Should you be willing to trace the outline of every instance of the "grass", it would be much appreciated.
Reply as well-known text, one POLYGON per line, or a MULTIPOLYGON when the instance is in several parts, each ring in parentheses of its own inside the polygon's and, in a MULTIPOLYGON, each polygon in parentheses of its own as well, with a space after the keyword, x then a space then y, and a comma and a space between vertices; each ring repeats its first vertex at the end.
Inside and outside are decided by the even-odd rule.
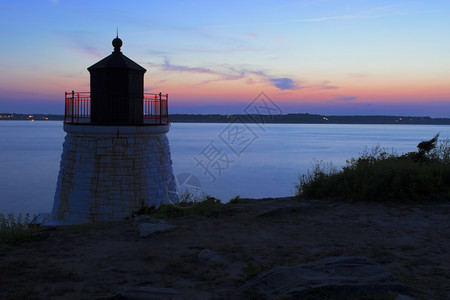
POLYGON ((306 199, 331 198, 371 201, 450 201, 450 141, 447 139, 437 145, 438 134, 433 139, 419 143, 417 152, 409 152, 400 156, 393 151, 389 152, 379 146, 369 150, 365 150, 359 157, 348 160, 345 166, 339 171, 331 164, 326 164, 321 161, 315 163, 312 171, 308 170, 307 174, 300 176, 297 188, 297 197, 306 199))
POLYGON ((17 217, 11 213, 6 216, 0 213, 0 247, 5 247, 18 244, 18 243, 36 238, 40 234, 41 230, 39 226, 30 224, 35 217, 31 220, 29 213, 24 216, 20 213, 17 217))
POLYGON ((249 200, 248 199, 244 199, 242 198, 238 195, 231 199, 230 200, 227 204, 229 205, 240 204, 244 204, 249 202, 249 200))
POLYGON ((149 207, 144 205, 142 205, 141 209, 134 213, 133 216, 140 215, 149 215, 156 218, 177 218, 197 215, 198 216, 214 217, 219 215, 225 206, 221 201, 213 197, 209 196, 205 196, 202 201, 186 201, 180 202, 176 204, 162 204, 158 209, 153 206, 149 207))
POLYGON ((149 215, 153 217, 162 219, 169 218, 178 218, 191 216, 195 216, 218 217, 228 210, 232 205, 248 203, 248 199, 243 199, 238 196, 231 199, 227 204, 223 204, 220 200, 206 194, 202 199, 196 199, 185 198, 181 201, 175 204, 164 204, 157 208, 153 206, 148 207, 143 203, 140 209, 132 214, 132 217, 140 215, 149 215))

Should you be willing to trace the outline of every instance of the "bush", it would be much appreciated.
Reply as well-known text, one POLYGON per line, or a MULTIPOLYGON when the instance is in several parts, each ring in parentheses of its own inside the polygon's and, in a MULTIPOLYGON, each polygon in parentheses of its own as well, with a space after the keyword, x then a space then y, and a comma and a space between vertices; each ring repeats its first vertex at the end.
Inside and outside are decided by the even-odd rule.
POLYGON ((230 205, 239 204, 244 204, 249 202, 249 199, 244 199, 239 196, 240 195, 235 196, 234 198, 230 199, 230 201, 226 204, 230 205))
POLYGON ((446 201, 450 200, 450 178, 449 139, 444 140, 436 148, 437 134, 432 140, 419 143, 417 152, 412 152, 402 155, 398 155, 394 152, 389 152, 378 146, 369 151, 366 149, 359 157, 348 160, 342 170, 338 172, 331 164, 326 165, 321 162, 315 164, 313 170, 300 177, 297 187, 297 197, 306 198, 338 198, 354 200, 373 200, 378 201, 393 200, 402 201, 411 200, 415 201, 428 200, 446 201))
POLYGON ((3 214, 0 214, 0 244, 13 245, 23 241, 32 239, 37 236, 37 234, 41 229, 36 225, 30 225, 31 221, 32 221, 29 214, 24 215, 23 217, 20 213, 16 218, 11 212, 6 218, 3 214))
POLYGON ((221 211, 224 206, 225 205, 221 203, 221 201, 215 198, 210 196, 206 196, 204 200, 195 204, 192 208, 192 210, 193 214, 211 217, 212 216, 217 216, 221 211))
POLYGON ((210 217, 217 216, 221 212, 224 207, 220 200, 214 198, 210 196, 205 196, 202 201, 198 202, 185 202, 174 204, 162 204, 157 210, 154 206, 148 207, 144 205, 136 212, 132 214, 132 216, 141 215, 148 215, 152 216, 156 218, 176 218, 190 216, 194 215, 198 215, 210 217))

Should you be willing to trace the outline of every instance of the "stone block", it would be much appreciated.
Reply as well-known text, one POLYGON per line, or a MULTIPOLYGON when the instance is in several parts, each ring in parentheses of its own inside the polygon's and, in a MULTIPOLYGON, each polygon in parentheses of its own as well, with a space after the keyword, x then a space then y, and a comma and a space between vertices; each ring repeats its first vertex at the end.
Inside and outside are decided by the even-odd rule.
POLYGON ((97 147, 111 148, 113 143, 113 139, 109 138, 101 138, 97 140, 97 147))
POLYGON ((95 151, 96 155, 101 156, 105 155, 106 151, 106 150, 105 148, 101 148, 99 147, 95 149, 96 153, 95 151))

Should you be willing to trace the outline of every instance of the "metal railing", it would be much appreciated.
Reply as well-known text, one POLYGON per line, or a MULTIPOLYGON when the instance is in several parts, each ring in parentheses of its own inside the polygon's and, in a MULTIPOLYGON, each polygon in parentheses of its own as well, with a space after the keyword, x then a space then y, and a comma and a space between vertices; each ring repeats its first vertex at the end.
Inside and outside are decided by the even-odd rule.
MULTIPOLYGON (((91 101, 89 92, 78 92, 72 91, 70 92, 65 92, 65 112, 64 123, 91 123, 91 101)), ((164 94, 144 93, 143 104, 143 114, 144 124, 169 124, 168 115, 168 94, 164 94)))
POLYGON ((158 94, 148 93, 144 93, 144 100, 143 102, 144 108, 143 112, 144 116, 144 123, 159 124, 165 124, 169 123, 168 118, 168 94, 164 94, 160 93, 158 94))
POLYGON ((90 123, 90 92, 77 92, 71 91, 73 92, 65 92, 65 112, 64 123, 90 123))

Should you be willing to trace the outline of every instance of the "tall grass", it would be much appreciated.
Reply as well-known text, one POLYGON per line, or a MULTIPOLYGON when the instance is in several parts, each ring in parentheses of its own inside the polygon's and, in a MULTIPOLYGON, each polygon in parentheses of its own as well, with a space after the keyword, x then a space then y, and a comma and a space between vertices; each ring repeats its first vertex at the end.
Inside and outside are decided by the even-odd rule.
POLYGON ((31 225, 33 219, 27 213, 24 217, 22 214, 15 216, 11 213, 6 216, 0 213, 0 246, 5 245, 13 245, 26 240, 29 240, 37 236, 41 229, 35 225, 31 225))
POLYGON ((312 170, 299 177, 299 183, 297 187, 297 197, 304 198, 337 198, 355 200, 388 201, 392 200, 401 201, 450 201, 450 141, 446 139, 437 145, 438 134, 432 140, 419 143, 417 152, 411 152, 401 155, 378 146, 370 150, 366 149, 358 158, 351 158, 339 172, 332 164, 325 164, 321 162, 316 162, 312 170))

